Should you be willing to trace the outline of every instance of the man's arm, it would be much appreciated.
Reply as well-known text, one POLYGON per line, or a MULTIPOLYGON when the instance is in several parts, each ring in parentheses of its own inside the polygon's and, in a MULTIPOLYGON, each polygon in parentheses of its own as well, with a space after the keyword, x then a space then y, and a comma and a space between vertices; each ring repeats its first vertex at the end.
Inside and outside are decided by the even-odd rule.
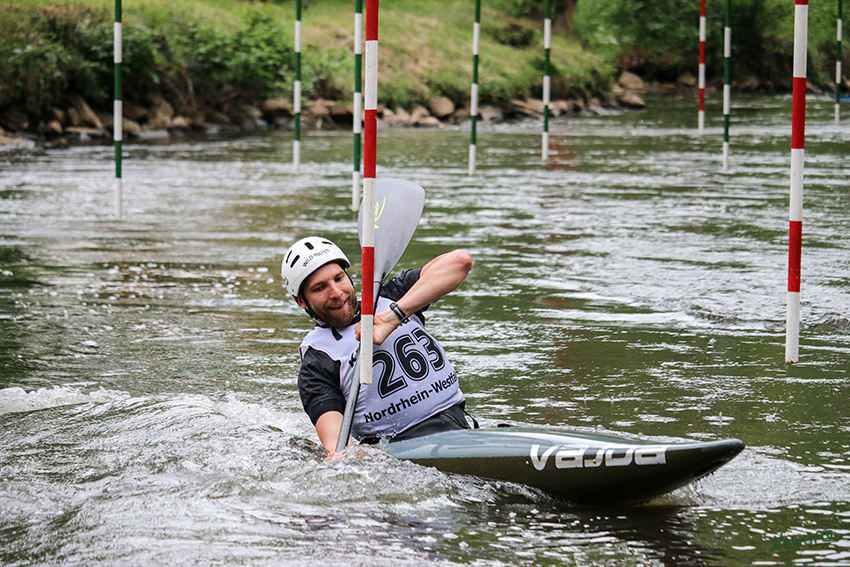
MULTIPOLYGON (((396 302, 405 314, 411 315, 456 289, 466 278, 472 266, 472 259, 465 251, 456 250, 437 257, 429 262, 421 269, 419 280, 396 302)), ((402 323, 392 310, 388 309, 374 316, 374 343, 380 345, 402 323)), ((360 323, 356 328, 356 335, 359 341, 360 335, 360 323)))
POLYGON ((314 425, 321 443, 329 453, 328 458, 333 458, 336 453, 336 449, 340 430, 343 419, 343 414, 336 411, 330 411, 321 415, 314 425))
POLYGON ((335 361, 325 354, 313 348, 308 348, 304 356, 298 378, 298 384, 299 392, 304 409, 311 419, 315 427, 321 443, 330 452, 332 457, 336 449, 338 436, 346 402, 338 383, 340 371, 339 362, 335 361))

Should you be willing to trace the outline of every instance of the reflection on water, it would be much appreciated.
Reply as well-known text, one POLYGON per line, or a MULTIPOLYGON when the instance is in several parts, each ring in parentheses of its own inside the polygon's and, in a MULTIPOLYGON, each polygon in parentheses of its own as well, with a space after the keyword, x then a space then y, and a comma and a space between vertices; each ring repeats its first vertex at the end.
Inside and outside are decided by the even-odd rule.
POLYGON ((791 99, 755 97, 736 102, 730 173, 720 172, 720 118, 698 137, 691 98, 657 100, 647 112, 569 119, 552 125, 552 159, 539 161, 539 123, 482 127, 477 176, 466 176, 468 132, 460 130, 386 130, 379 136, 379 175, 408 178, 425 186, 429 197, 419 231, 399 265, 412 267, 456 246, 467 249, 476 262, 468 281, 431 311, 430 326, 452 355, 473 412, 484 426, 503 422, 605 429, 666 440, 741 437, 750 448, 709 478, 646 506, 594 510, 570 507, 527 488, 441 474, 363 447, 341 461, 326 463, 296 393, 297 347, 310 322, 284 294, 278 278, 279 254, 293 239, 321 231, 356 258, 358 245, 350 200, 350 133, 314 132, 304 140, 302 174, 293 174, 287 135, 126 146, 126 219, 112 219, 111 148, 0 154, 0 561, 5 565, 236 565, 349 565, 354 556, 367 565, 850 565, 850 424, 847 417, 850 310, 848 129, 832 125, 832 102, 809 100, 804 230, 801 364, 783 364, 791 99), (836 537, 787 549, 773 544, 828 530, 836 537))

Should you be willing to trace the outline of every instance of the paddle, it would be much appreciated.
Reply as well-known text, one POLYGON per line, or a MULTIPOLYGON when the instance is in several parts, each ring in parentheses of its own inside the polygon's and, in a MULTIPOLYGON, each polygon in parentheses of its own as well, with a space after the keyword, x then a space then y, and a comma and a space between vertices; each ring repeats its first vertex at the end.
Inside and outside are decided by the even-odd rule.
MULTIPOLYGON (((391 178, 383 178, 376 181, 375 192, 375 209, 373 215, 365 213, 362 206, 358 218, 358 235, 362 246, 364 219, 374 222, 374 272, 373 285, 375 306, 377 305, 380 289, 386 277, 395 266, 406 249, 416 230, 424 207, 425 192, 422 187, 409 181, 391 178)), ((360 359, 358 353, 336 449, 337 453, 343 451, 349 438, 360 386, 360 359)), ((369 336, 360 340, 372 340, 369 336)), ((364 280, 361 285, 369 285, 364 280)))

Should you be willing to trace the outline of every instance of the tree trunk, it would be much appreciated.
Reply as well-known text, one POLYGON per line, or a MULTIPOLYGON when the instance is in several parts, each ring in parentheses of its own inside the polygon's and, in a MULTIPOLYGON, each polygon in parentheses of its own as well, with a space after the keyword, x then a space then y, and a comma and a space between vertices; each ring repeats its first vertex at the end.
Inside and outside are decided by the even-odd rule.
POLYGON ((573 13, 574 13, 578 0, 564 0, 555 4, 555 13, 553 22, 553 26, 566 34, 570 34, 572 30, 573 13))

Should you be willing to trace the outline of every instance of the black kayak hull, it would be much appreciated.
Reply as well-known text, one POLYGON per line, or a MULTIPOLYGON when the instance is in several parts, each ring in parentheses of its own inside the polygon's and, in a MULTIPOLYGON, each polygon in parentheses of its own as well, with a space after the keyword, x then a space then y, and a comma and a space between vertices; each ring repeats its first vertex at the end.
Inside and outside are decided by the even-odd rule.
POLYGON ((442 471, 522 484, 536 488, 554 496, 574 503, 616 505, 642 503, 686 485, 713 472, 743 451, 744 443, 736 439, 707 442, 679 443, 659 443, 602 434, 525 428, 501 427, 497 428, 449 431, 386 444, 387 452, 397 458, 436 468, 442 471))

